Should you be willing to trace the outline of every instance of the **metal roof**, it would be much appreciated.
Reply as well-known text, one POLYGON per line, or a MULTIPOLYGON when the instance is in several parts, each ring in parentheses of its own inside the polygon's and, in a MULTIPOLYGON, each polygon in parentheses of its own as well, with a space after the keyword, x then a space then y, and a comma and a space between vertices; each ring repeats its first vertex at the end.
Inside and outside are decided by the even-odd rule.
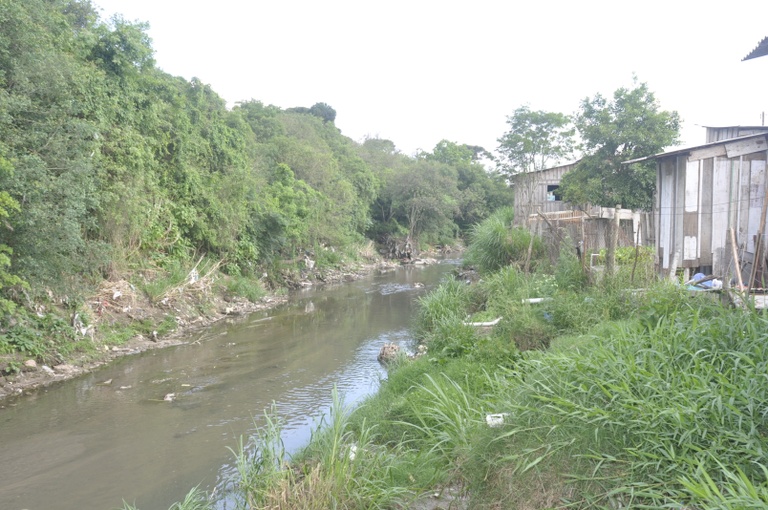
POLYGON ((719 126, 701 125, 701 127, 712 129, 731 129, 733 128, 741 130, 747 130, 758 129, 768 131, 768 126, 762 125, 739 125, 735 126, 731 125, 719 126))
POLYGON ((683 154, 696 150, 702 149, 736 141, 748 140, 754 138, 766 137, 767 133, 763 132, 730 139, 721 140, 700 145, 685 148, 677 149, 667 152, 657 154, 650 156, 639 158, 622 162, 621 164, 626 165, 671 156, 683 154))
POLYGON ((754 50, 741 60, 743 61, 759 57, 768 55, 768 37, 765 37, 758 45, 754 50))

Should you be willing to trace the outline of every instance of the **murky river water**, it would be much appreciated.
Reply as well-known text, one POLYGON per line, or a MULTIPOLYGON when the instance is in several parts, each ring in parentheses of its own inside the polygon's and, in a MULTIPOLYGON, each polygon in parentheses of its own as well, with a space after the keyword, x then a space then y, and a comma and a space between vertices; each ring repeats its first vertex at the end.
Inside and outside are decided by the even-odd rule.
POLYGON ((336 386, 345 403, 354 403, 376 391, 385 374, 375 358, 385 341, 411 348, 409 328, 417 298, 436 284, 456 261, 445 261, 439 265, 405 268, 330 288, 296 294, 287 305, 228 324, 221 323, 191 339, 189 344, 124 358, 96 372, 39 393, 0 410, 0 510, 122 509, 124 501, 144 510, 165 510, 195 486, 222 494, 233 471, 233 455, 227 448, 237 449, 239 438, 253 433, 263 422, 264 412, 274 405, 284 426, 283 439, 289 452, 305 445, 318 420, 330 408, 332 389, 336 386), (175 394, 171 402, 163 400, 167 394, 175 394))

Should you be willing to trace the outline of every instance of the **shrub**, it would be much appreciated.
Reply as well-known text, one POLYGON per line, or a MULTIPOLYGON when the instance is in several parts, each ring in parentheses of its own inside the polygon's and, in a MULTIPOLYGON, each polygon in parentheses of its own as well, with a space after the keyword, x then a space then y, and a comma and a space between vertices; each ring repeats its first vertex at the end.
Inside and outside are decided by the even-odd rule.
POLYGON ((471 235, 471 241, 465 253, 465 263, 475 267, 480 273, 488 273, 513 263, 521 267, 535 266, 535 261, 543 259, 544 245, 540 238, 534 236, 526 229, 512 226, 513 212, 511 208, 504 208, 497 211, 488 218, 473 228, 471 235), (532 252, 529 257, 529 246, 532 252))
POLYGON ((242 297, 253 303, 258 302, 266 293, 260 281, 250 278, 239 276, 229 276, 224 280, 224 284, 227 290, 227 295, 242 297))

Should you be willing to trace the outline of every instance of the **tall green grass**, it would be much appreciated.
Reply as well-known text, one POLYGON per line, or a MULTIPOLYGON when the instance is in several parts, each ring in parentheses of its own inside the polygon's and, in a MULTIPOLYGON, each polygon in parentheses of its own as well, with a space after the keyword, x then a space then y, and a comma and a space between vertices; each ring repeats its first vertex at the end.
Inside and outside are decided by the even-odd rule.
POLYGON ((459 457, 468 450, 473 429, 481 423, 481 412, 475 408, 470 396, 461 384, 441 374, 440 378, 434 378, 430 375, 426 375, 427 382, 417 386, 417 390, 423 393, 425 398, 412 403, 411 420, 396 422, 406 427, 412 427, 419 437, 417 441, 420 447, 427 447, 427 452, 436 454, 448 463, 459 457))
MULTIPOLYGON (((199 487, 195 487, 187 493, 184 499, 180 502, 175 503, 170 506, 168 510, 212 510, 214 507, 209 498, 209 495, 203 491, 199 487)), ((127 503, 124 503, 123 510, 137 510, 136 507, 127 503)))
POLYGON ((255 303, 262 299, 267 294, 261 281, 249 276, 231 275, 227 275, 221 283, 226 289, 227 296, 243 297, 253 303, 255 303))
POLYGON ((513 212, 511 208, 502 208, 493 213, 490 217, 475 226, 472 231, 470 242, 464 254, 465 263, 475 267, 480 273, 486 273, 498 270, 509 264, 515 264, 521 267, 534 267, 544 259, 544 245, 540 238, 533 236, 527 229, 512 226, 513 212))
MULTIPOLYGON (((619 505, 654 508, 693 505, 697 508, 751 508, 766 507, 766 463, 768 456, 768 326, 764 317, 723 309, 717 314, 692 307, 661 318, 653 328, 630 322, 615 328, 608 335, 595 338, 589 349, 545 354, 521 363, 516 371, 494 379, 494 394, 498 400, 496 405, 511 412, 510 430, 493 439, 515 452, 514 465, 534 466, 561 480, 570 480, 582 489, 572 502, 579 507, 619 505), (565 455, 541 454, 561 445, 565 455)), ((493 462, 507 466, 512 457, 501 456, 493 462)))
POLYGON ((477 310, 477 298, 471 287, 455 279, 449 278, 442 281, 440 285, 433 291, 419 298, 419 308, 415 322, 416 336, 422 337, 430 333, 443 322, 460 322, 477 310))
POLYGON ((234 454, 238 477, 233 488, 235 497, 239 507, 250 508, 274 508, 276 495, 280 494, 282 485, 291 478, 291 472, 286 469, 287 455, 281 437, 281 423, 276 417, 274 407, 271 412, 265 414, 265 425, 257 429, 257 433, 247 441, 241 436, 237 450, 229 449, 234 454))
POLYGON ((293 458, 288 457, 280 440, 280 427, 278 421, 268 416, 266 426, 249 442, 241 441, 237 451, 233 450, 238 471, 238 479, 235 484, 235 494, 240 508, 257 509, 309 509, 322 510, 332 508, 367 509, 390 508, 397 503, 412 499, 415 493, 410 484, 408 474, 414 465, 401 460, 409 457, 407 452, 399 447, 387 448, 372 441, 373 428, 364 421, 353 429, 350 425, 351 408, 345 405, 334 390, 333 403, 328 415, 313 433, 309 444, 293 458))

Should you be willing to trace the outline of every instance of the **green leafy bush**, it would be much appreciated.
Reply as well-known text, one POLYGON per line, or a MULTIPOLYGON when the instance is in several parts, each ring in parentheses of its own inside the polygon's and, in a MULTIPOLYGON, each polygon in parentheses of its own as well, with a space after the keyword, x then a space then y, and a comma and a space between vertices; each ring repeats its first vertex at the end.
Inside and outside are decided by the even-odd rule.
POLYGON ((480 273, 490 273, 510 264, 515 264, 522 268, 535 266, 539 260, 543 259, 544 245, 540 238, 533 236, 527 229, 512 226, 513 212, 512 208, 502 208, 474 227, 471 233, 470 242, 465 253, 464 259, 466 264, 475 267, 480 273), (529 247, 531 252, 529 257, 529 247))

